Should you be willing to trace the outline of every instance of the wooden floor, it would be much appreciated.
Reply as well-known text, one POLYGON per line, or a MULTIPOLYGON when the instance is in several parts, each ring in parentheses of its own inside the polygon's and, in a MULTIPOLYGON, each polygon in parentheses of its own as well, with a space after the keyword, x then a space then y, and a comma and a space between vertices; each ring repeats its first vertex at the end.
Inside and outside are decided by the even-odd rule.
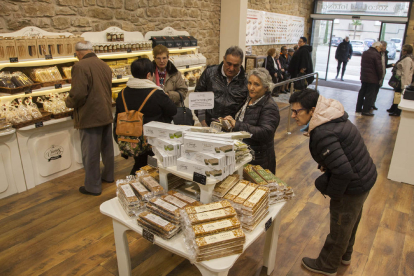
MULTIPOLYGON (((115 196, 115 184, 103 184, 103 194, 98 197, 84 196, 77 191, 83 182, 84 172, 80 170, 41 185, 26 192, 0 200, 0 275, 87 275, 107 276, 118 275, 111 219, 99 213, 99 204, 115 196)), ((353 114, 358 93, 320 87, 321 93, 326 96, 340 100, 351 115, 349 119, 359 127, 378 170, 378 179, 367 200, 358 232, 351 267, 340 266, 338 275, 395 276, 414 275, 414 186, 388 181, 387 175, 400 118, 389 117, 385 109, 389 107, 392 97, 392 91, 381 91, 377 103, 379 109, 374 117, 355 117, 353 114)), ((296 125, 292 125, 292 135, 286 135, 287 113, 287 109, 281 111, 282 119, 275 138, 277 161, 277 175, 293 187, 297 196, 284 207, 276 260, 276 268, 272 275, 313 275, 300 267, 301 257, 317 257, 329 229, 329 199, 325 199, 314 187, 314 181, 320 174, 308 151, 308 138, 302 136, 296 125)), ((149 243, 136 233, 129 233, 133 275, 201 275, 197 269, 186 260, 149 243)), ((266 270, 262 266, 262 256, 264 241, 263 235, 238 260, 228 275, 266 275, 266 270)), ((122 178, 129 173, 133 161, 117 157, 116 162, 116 178, 122 178)))

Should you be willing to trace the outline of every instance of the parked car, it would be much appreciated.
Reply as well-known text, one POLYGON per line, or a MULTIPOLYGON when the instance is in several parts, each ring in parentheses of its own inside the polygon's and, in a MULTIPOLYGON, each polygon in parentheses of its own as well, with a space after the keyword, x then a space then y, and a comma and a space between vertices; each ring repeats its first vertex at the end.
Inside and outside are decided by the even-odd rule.
POLYGON ((368 38, 363 40, 365 41, 364 42, 367 47, 368 48, 372 46, 372 44, 377 40, 368 38))
POLYGON ((390 60, 394 60, 396 57, 397 48, 395 43, 392 41, 387 41, 387 45, 388 57, 390 60))
POLYGON ((341 37, 333 37, 331 41, 331 46, 337 47, 343 40, 343 38, 341 37))
POLYGON ((366 46, 362 40, 351 40, 350 42, 352 46, 353 50, 353 55, 357 54, 362 55, 362 53, 366 50, 366 46))
POLYGON ((398 51, 401 51, 402 43, 402 39, 398 38, 391 38, 390 41, 394 42, 396 47, 397 52, 398 51))

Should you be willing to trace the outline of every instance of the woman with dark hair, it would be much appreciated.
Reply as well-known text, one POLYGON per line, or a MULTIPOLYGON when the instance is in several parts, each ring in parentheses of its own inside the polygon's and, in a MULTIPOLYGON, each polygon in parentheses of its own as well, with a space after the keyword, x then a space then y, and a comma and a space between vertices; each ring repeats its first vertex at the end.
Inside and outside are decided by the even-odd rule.
POLYGON ((144 114, 143 119, 143 124, 153 121, 168 123, 172 122, 172 118, 177 112, 177 108, 173 102, 163 90, 152 81, 154 74, 154 67, 151 61, 146 58, 135 60, 131 65, 131 72, 133 77, 128 80, 126 88, 120 92, 116 101, 116 111, 114 121, 114 136, 120 148, 122 156, 126 158, 130 156, 135 159, 135 163, 130 174, 132 175, 143 166, 147 165, 147 159, 148 155, 153 155, 152 151, 150 147, 143 136, 140 137, 138 143, 122 142, 117 140, 116 129, 117 118, 119 113, 125 112, 124 99, 128 110, 138 110, 149 94, 155 90, 144 105, 140 112, 144 114))
MULTIPOLYGON (((272 79, 273 83, 276 83, 283 78, 282 72, 284 71, 281 66, 279 59, 279 55, 276 50, 275 48, 272 48, 268 50, 267 55, 268 55, 265 61, 264 62, 263 67, 267 69, 272 79)), ((272 93, 275 97, 276 96, 279 89, 275 89, 272 93)))

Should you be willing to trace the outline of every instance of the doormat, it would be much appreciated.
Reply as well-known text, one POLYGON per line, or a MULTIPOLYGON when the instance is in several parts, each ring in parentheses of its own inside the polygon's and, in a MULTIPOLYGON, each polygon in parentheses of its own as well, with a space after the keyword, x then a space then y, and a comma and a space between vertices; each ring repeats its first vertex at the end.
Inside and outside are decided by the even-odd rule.
POLYGON ((343 81, 332 80, 330 81, 318 80, 318 86, 321 86, 333 88, 337 89, 344 90, 359 92, 359 91, 361 87, 361 83, 360 82, 349 80, 348 82, 346 79, 343 81))

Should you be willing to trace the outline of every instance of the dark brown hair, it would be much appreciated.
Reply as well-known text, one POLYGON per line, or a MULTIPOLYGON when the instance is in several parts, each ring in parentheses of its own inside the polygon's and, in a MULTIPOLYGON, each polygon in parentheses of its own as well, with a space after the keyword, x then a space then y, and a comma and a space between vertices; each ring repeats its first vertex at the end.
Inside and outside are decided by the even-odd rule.
POLYGON ((276 52, 276 49, 275 48, 271 48, 267 51, 267 55, 269 56, 273 56, 276 52))

